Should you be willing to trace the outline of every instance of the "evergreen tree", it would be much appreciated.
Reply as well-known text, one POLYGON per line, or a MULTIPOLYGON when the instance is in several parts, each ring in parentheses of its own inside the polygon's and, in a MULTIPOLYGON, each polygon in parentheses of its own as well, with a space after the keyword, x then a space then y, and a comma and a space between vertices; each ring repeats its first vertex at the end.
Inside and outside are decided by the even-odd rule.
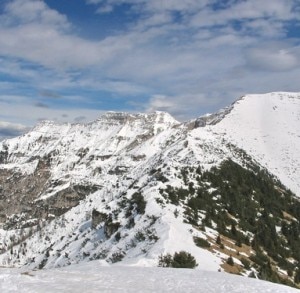
POLYGON ((194 257, 189 253, 184 251, 179 251, 181 252, 176 252, 172 257, 171 254, 161 255, 159 258, 158 266, 163 267, 183 268, 194 268, 198 265, 194 257))
POLYGON ((180 251, 180 252, 174 254, 172 265, 172 267, 177 268, 195 268, 197 265, 195 258, 189 253, 184 251, 180 251))
POLYGON ((298 268, 295 273, 294 280, 294 281, 296 284, 300 283, 300 268, 298 268))
POLYGON ((159 258, 158 266, 161 267, 172 267, 173 256, 172 258, 171 254, 167 254, 165 255, 160 255, 159 258))
POLYGON ((231 255, 230 255, 226 262, 228 262, 226 263, 232 266, 234 265, 234 261, 231 255))
POLYGON ((231 234, 234 236, 236 236, 237 232, 235 223, 232 223, 231 228, 231 234))

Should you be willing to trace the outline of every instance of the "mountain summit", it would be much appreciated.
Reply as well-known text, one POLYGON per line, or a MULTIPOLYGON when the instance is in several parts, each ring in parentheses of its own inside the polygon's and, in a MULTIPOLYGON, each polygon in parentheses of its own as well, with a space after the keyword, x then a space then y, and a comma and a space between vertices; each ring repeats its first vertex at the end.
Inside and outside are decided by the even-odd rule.
POLYGON ((300 145, 300 93, 271 93, 263 95, 250 95, 243 97, 236 102, 229 113, 215 128, 217 132, 224 133, 228 140, 244 150, 272 173, 278 177, 282 182, 285 185, 298 195, 300 195, 300 153, 298 149, 300 145))
POLYGON ((186 251, 194 257, 200 269, 235 273, 296 286, 300 280, 300 272, 296 265, 300 262, 299 240, 300 224, 300 184, 299 179, 300 156, 297 148, 300 144, 300 95, 295 93, 272 93, 264 95, 249 95, 241 98, 231 106, 217 113, 182 124, 166 113, 136 114, 108 112, 95 121, 87 124, 57 124, 48 121, 40 124, 23 136, 4 141, 0 145, 0 265, 5 266, 21 266, 29 268, 52 268, 90 260, 100 259, 108 263, 121 262, 128 265, 155 266, 178 251, 186 251))

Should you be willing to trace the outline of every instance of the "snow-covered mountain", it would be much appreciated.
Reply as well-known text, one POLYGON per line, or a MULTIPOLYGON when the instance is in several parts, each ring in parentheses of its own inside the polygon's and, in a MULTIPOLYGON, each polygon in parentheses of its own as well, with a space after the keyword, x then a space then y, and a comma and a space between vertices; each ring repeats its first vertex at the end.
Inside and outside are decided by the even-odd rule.
POLYGON ((148 114, 107 113, 90 124, 57 124, 47 121, 40 124, 23 136, 4 141, 0 145, 0 265, 5 266, 25 266, 29 268, 50 268, 99 259, 111 263, 120 262, 125 265, 157 266, 160 256, 185 250, 194 256, 198 264, 197 269, 231 272, 289 284, 297 284, 300 258, 299 246, 300 216, 300 183, 299 179, 300 156, 297 148, 300 144, 300 94, 282 93, 244 96, 229 107, 217 113, 181 124, 167 113, 159 112, 148 114), (231 255, 234 264, 227 262, 231 255))
POLYGON ((300 154, 299 150, 300 146, 300 93, 272 93, 263 95, 251 95, 243 97, 236 102, 228 115, 219 123, 213 127, 213 131, 225 135, 227 140, 230 140, 234 144, 245 151, 273 174, 277 176, 283 184, 292 190, 296 195, 300 196, 300 154))

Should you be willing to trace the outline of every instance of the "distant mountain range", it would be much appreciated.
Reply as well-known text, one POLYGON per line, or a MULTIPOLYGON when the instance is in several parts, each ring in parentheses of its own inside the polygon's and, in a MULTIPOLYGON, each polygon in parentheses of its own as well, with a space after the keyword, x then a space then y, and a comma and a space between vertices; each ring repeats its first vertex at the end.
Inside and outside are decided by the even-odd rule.
POLYGON ((271 93, 263 95, 246 95, 222 111, 183 123, 177 121, 167 113, 135 114, 108 112, 92 123, 84 124, 58 124, 48 121, 42 122, 25 135, 0 142, 0 266, 25 266, 29 268, 51 268, 98 259, 111 263, 120 262, 125 265, 156 266, 162 256, 185 250, 194 256, 198 264, 197 269, 229 272, 299 287, 300 279, 300 113, 300 93, 271 93))

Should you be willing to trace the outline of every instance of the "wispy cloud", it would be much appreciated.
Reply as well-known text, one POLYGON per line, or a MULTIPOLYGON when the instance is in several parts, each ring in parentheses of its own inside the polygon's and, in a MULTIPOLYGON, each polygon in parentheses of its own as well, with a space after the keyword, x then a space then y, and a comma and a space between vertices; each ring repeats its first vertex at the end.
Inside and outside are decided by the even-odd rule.
POLYGON ((251 48, 246 51, 246 60, 250 67, 253 67, 255 71, 255 69, 272 72, 283 71, 289 71, 298 68, 300 63, 300 47, 296 46, 297 47, 284 46, 283 44, 271 43, 261 47, 251 48))
POLYGON ((45 90, 41 90, 39 93, 40 96, 43 97, 48 98, 59 99, 63 97, 57 93, 53 92, 54 91, 45 90))
POLYGON ((12 137, 20 135, 29 130, 29 129, 30 128, 20 124, 6 122, 4 121, 0 121, 0 140, 4 140, 3 139, 12 137))
POLYGON ((278 90, 297 90, 297 79, 300 75, 299 63, 300 53, 298 45, 299 35, 295 36, 294 28, 299 25, 299 3, 295 0, 276 0, 270 1, 248 0, 241 1, 177 0, 86 0, 86 4, 94 8, 96 17, 103 18, 103 13, 117 16, 120 9, 126 9, 127 21, 121 29, 112 34, 90 39, 78 34, 78 29, 69 17, 46 5, 47 1, 27 0, 5 1, 3 13, 0 17, 0 75, 7 77, 0 84, 0 88, 5 89, 5 94, 0 95, 1 119, 11 116, 10 122, 16 122, 18 114, 23 123, 29 119, 20 109, 26 107, 35 120, 42 116, 52 119, 77 121, 76 117, 93 117, 100 113, 95 108, 103 110, 110 107, 103 105, 110 100, 113 106, 119 103, 119 109, 144 110, 167 110, 180 119, 186 119, 226 105, 237 97, 248 92, 262 92, 278 90), (9 106, 14 102, 16 113, 9 106), (51 107, 36 107, 46 105, 51 107))
POLYGON ((48 108, 50 107, 46 104, 41 102, 37 102, 33 105, 36 107, 41 108, 48 108))
POLYGON ((36 22, 42 25, 49 26, 54 26, 60 29, 64 28, 66 29, 70 27, 70 23, 67 21, 67 17, 59 13, 55 10, 49 8, 43 1, 31 0, 15 0, 7 2, 4 9, 4 14, 1 18, 5 26, 9 27, 22 24, 22 25, 30 23, 36 22))
POLYGON ((25 127, 35 124, 40 119, 50 120, 64 122, 77 122, 74 118, 81 116, 86 118, 85 122, 87 122, 95 119, 104 112, 102 110, 85 108, 82 109, 78 107, 68 108, 48 107, 48 105, 41 102, 32 103, 33 100, 27 97, 17 96, 5 96, 5 99, 0 97, 0 107, 1 111, 0 116, 0 121, 8 121, 8 123, 19 124, 25 127))

